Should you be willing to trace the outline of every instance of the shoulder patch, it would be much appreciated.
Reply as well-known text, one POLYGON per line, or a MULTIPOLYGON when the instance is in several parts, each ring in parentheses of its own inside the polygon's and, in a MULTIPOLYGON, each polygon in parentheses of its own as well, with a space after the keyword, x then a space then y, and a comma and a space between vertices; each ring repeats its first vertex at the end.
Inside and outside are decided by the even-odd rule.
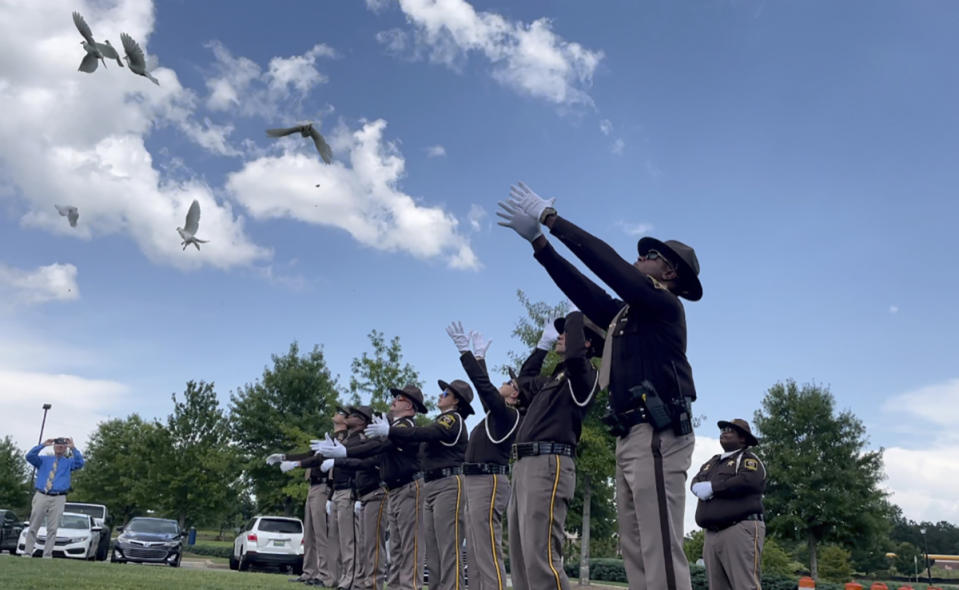
POLYGON ((436 419, 437 423, 447 429, 452 429, 456 424, 456 417, 452 414, 443 414, 436 419))
POLYGON ((743 466, 746 470, 755 471, 758 469, 759 464, 757 459, 751 458, 745 458, 743 462, 743 466))

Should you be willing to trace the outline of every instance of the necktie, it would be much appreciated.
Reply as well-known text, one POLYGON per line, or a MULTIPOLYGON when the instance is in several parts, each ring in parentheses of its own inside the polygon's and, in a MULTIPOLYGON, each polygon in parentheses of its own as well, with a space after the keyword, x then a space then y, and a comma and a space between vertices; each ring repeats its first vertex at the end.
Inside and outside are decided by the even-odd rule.
POLYGON ((49 492, 53 486, 54 480, 56 474, 58 463, 59 458, 56 457, 50 472, 48 476, 47 481, 45 487, 45 491, 49 492))
POLYGON ((612 319, 607 330, 602 356, 599 374, 599 389, 606 389, 609 383, 611 367, 611 353, 613 337, 615 330, 617 324, 621 318, 629 310, 629 305, 624 305, 612 319))

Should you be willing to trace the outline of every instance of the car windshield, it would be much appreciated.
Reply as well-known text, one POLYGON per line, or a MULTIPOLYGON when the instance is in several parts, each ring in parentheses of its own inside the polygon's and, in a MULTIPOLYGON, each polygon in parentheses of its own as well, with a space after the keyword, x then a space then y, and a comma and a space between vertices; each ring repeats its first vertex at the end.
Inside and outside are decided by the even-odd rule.
POLYGON ((76 504, 66 503, 64 509, 65 511, 89 515, 91 517, 100 519, 104 518, 105 507, 100 506, 76 504))
POLYGON ((265 518, 260 520, 258 530, 264 532, 291 533, 302 533, 302 524, 298 521, 283 519, 279 519, 265 518))
POLYGON ((130 532, 173 535, 178 534, 178 526, 176 522, 167 520, 161 520, 133 519, 127 526, 125 531, 130 532))
POLYGON ((60 528, 83 529, 89 529, 89 517, 73 514, 63 514, 60 523, 60 528))

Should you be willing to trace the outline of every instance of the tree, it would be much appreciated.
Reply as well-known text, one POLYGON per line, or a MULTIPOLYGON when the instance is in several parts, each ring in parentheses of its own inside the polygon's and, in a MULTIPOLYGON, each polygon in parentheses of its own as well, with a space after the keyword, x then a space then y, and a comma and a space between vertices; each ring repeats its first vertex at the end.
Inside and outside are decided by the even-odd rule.
POLYGON ((754 422, 763 440, 763 459, 769 475, 764 503, 771 532, 784 538, 805 541, 809 550, 810 572, 815 579, 818 575, 816 546, 823 541, 832 541, 849 545, 872 541, 882 530, 885 494, 878 485, 883 477, 882 450, 866 451, 865 427, 850 411, 836 413, 834 399, 828 389, 817 385, 805 385, 801 388, 792 380, 771 387, 762 403, 762 409, 755 412, 754 422))
MULTIPOLYGON (((354 404, 360 404, 361 396, 370 399, 369 403, 375 410, 384 412, 388 410, 391 402, 390 388, 401 388, 408 384, 415 384, 418 388, 423 386, 417 371, 410 364, 402 362, 402 350, 398 336, 391 339, 388 346, 382 332, 373 329, 367 336, 373 348, 373 356, 368 355, 365 351, 359 358, 354 357, 351 363, 351 374, 349 388, 354 404)), ((428 410, 434 409, 435 405, 428 397, 425 401, 428 410)))
POLYGON ((104 504, 117 522, 126 522, 130 517, 144 514, 146 510, 160 507, 157 494, 162 491, 157 486, 163 467, 161 463, 155 460, 159 455, 164 457, 161 428, 157 422, 145 422, 135 413, 124 419, 114 419, 100 422, 84 451, 85 467, 72 475, 74 491, 71 495, 71 500, 104 504))
POLYGON ((893 564, 899 575, 909 577, 913 576, 924 562, 924 557, 922 551, 916 546, 908 542, 900 542, 896 548, 893 564))
POLYGON ((834 544, 827 544, 821 548, 820 570, 822 578, 827 581, 841 583, 850 581, 852 574, 852 567, 850 563, 850 552, 839 546, 834 544))
POLYGON ((777 541, 772 537, 766 537, 764 541, 762 556, 762 572, 766 574, 772 574, 786 576, 795 574, 802 566, 798 562, 794 561, 791 557, 777 541))
POLYGON ((191 381, 187 382, 182 401, 178 401, 176 394, 170 395, 175 406, 161 430, 164 444, 157 454, 158 461, 163 467, 158 476, 163 509, 178 519, 182 528, 186 523, 217 525, 226 517, 241 492, 238 480, 241 473, 238 451, 232 446, 229 422, 217 399, 213 383, 191 381))
POLYGON ((18 516, 26 517, 30 507, 32 470, 25 458, 26 453, 20 450, 8 434, 0 443, 0 506, 7 507, 17 512, 18 516))
POLYGON ((683 545, 684 553, 689 563, 694 564, 703 557, 703 551, 705 540, 705 531, 702 529, 698 529, 685 535, 683 545))
POLYGON ((255 383, 246 385, 231 395, 230 415, 233 437, 242 454, 241 461, 246 487, 256 500, 258 511, 271 511, 281 510, 286 514, 294 514, 294 507, 300 510, 309 488, 301 471, 295 470, 283 475, 275 466, 267 466, 263 460, 268 454, 279 452, 307 451, 310 439, 320 437, 332 429, 331 417, 338 400, 336 380, 330 373, 321 349, 317 347, 302 356, 295 341, 284 356, 272 355, 273 367, 264 369, 262 377, 255 383))

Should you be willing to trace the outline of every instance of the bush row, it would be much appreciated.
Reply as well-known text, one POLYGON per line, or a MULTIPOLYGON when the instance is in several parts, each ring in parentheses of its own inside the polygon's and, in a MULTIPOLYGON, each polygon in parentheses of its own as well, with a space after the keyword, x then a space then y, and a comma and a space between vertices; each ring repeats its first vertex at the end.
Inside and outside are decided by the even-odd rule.
POLYGON ((233 546, 224 546, 220 544, 198 542, 193 545, 184 545, 184 551, 190 553, 201 555, 216 557, 227 558, 231 557, 233 546))

